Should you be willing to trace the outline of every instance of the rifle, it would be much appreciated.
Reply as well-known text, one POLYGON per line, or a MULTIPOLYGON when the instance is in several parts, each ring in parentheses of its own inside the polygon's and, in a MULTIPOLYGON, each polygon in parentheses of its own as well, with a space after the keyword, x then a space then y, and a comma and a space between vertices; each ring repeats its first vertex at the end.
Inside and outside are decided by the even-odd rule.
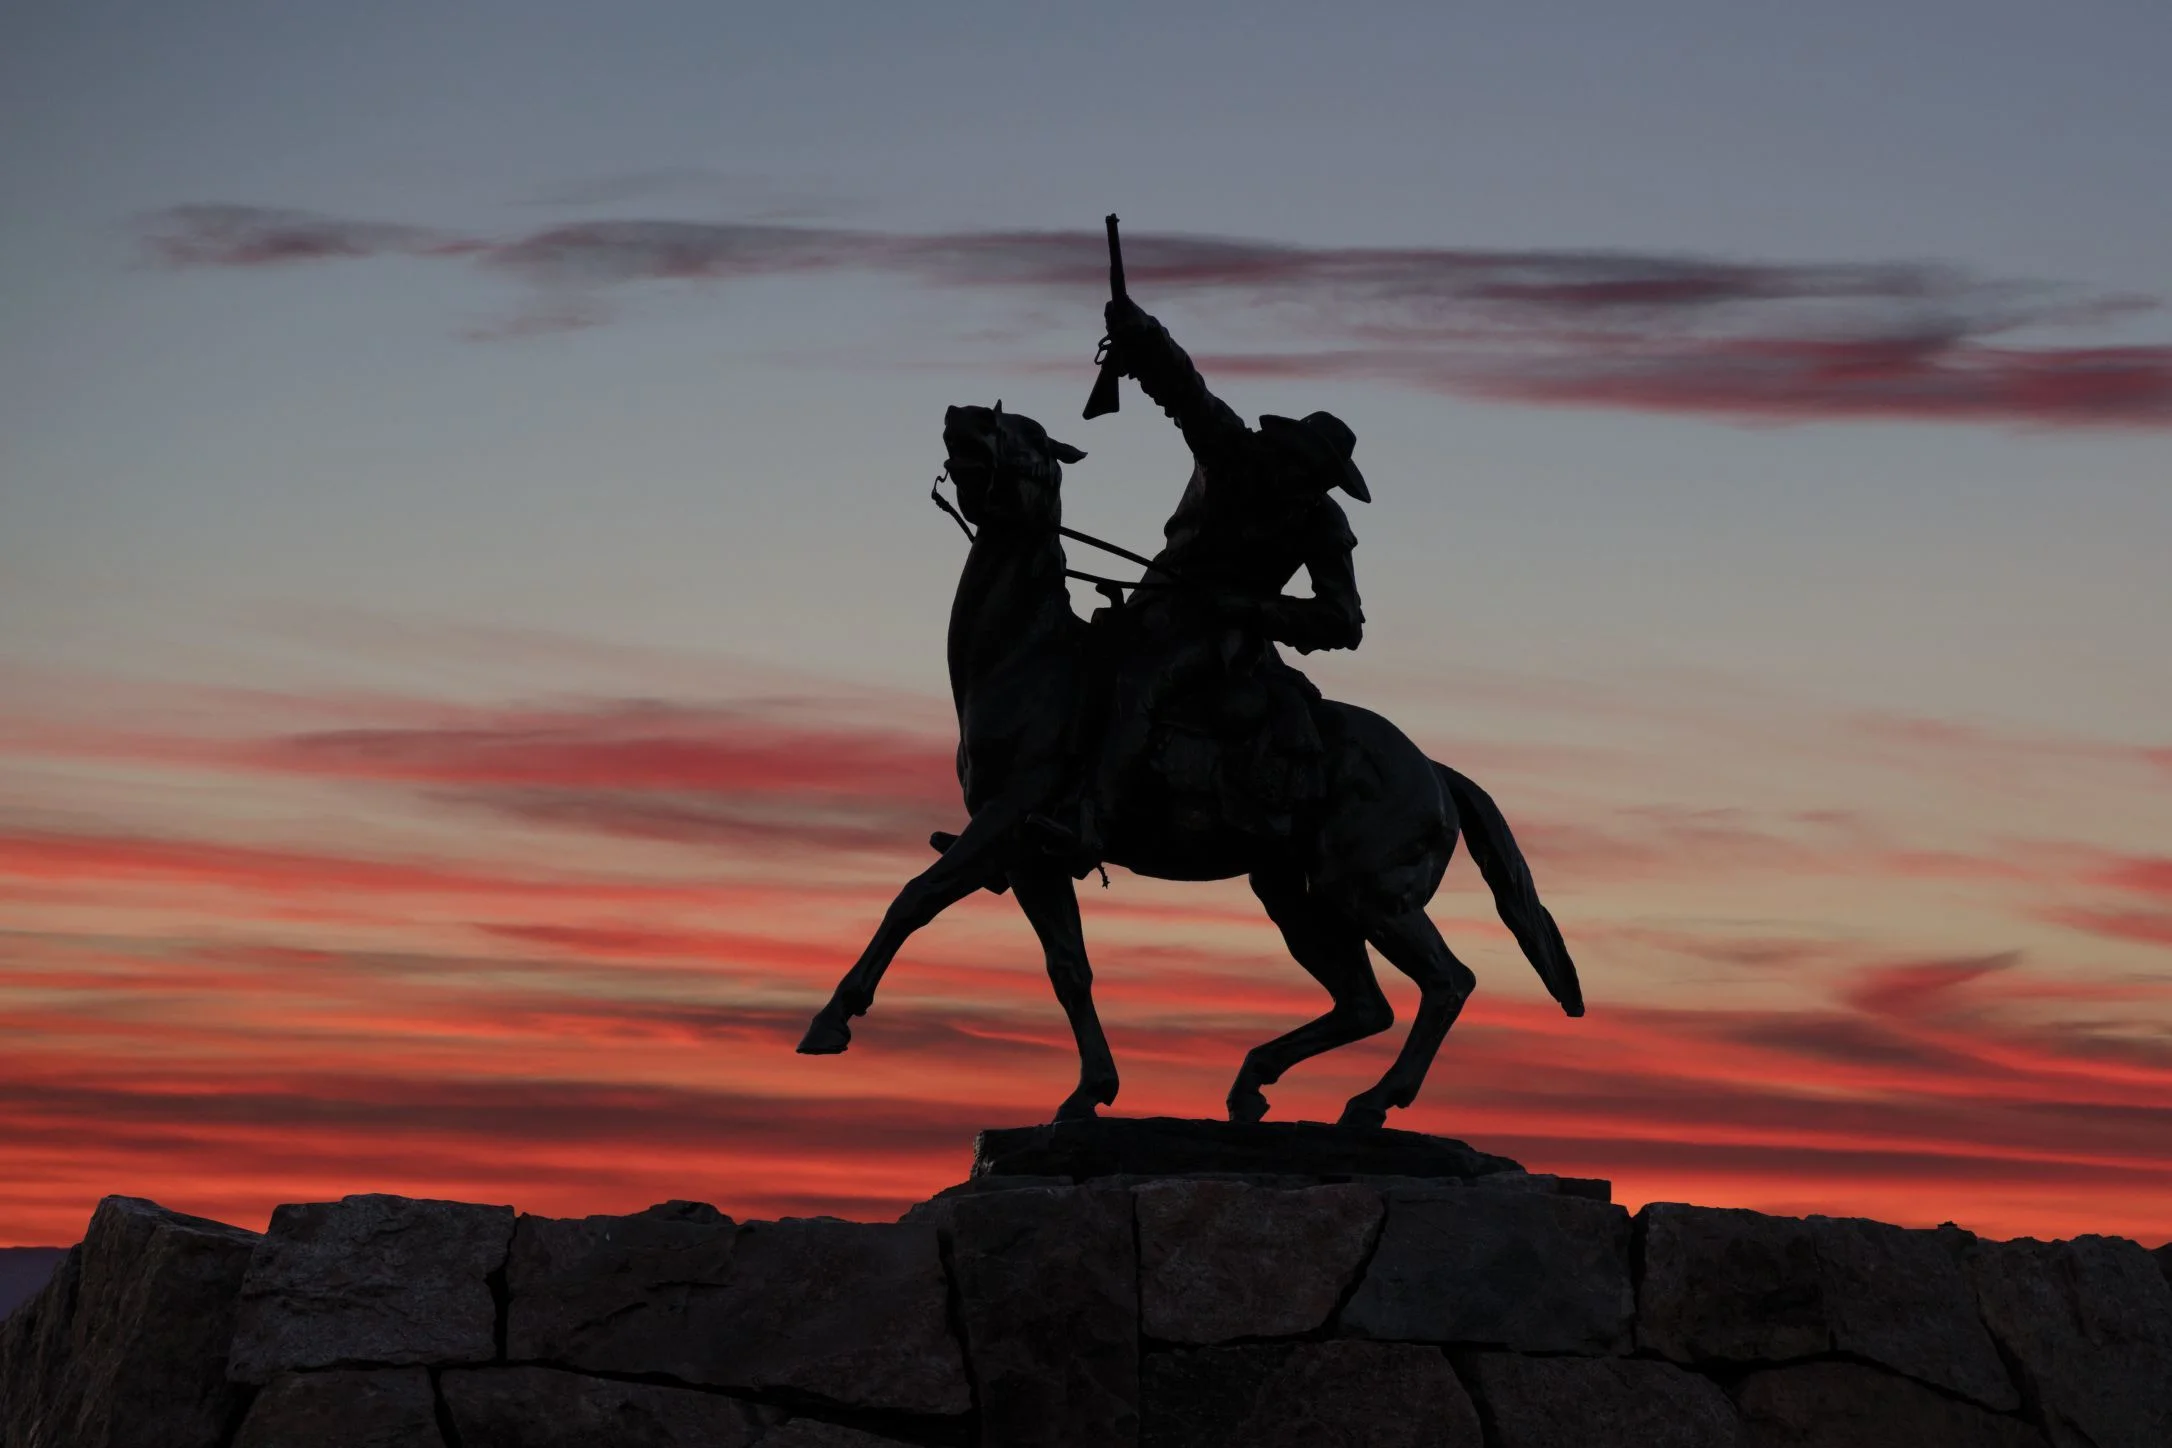
MULTIPOLYGON (((1089 419, 1120 410, 1118 383, 1121 374, 1111 338, 1105 335, 1097 349, 1096 358, 1100 371, 1083 411, 1084 418, 1089 419)), ((1111 212, 1105 219, 1110 265, 1110 286, 1112 301, 1127 301, 1124 272, 1118 232, 1118 216, 1111 212)))

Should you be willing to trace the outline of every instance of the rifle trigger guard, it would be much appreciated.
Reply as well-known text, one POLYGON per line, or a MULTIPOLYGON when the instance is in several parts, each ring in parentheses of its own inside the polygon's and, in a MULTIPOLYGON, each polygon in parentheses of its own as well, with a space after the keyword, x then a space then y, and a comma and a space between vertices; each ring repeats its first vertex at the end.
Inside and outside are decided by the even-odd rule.
POLYGON ((1097 345, 1094 361, 1097 366, 1106 364, 1114 345, 1114 338, 1105 334, 1097 345))

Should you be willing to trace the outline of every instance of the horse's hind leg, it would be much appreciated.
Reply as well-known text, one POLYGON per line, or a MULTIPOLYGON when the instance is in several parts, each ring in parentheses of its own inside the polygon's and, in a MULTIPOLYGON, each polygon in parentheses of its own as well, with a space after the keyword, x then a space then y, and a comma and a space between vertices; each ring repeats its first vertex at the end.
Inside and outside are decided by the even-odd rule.
POLYGON ((850 1044, 849 1018, 866 1012, 886 969, 909 936, 953 904, 986 885, 998 863, 1003 838, 1023 813, 1003 800, 983 806, 940 859, 901 888, 866 948, 815 1016, 796 1050, 803 1054, 837 1054, 850 1044))
POLYGON ((1112 1103, 1118 1092, 1118 1075, 1092 999, 1092 982, 1073 880, 1059 868, 1037 867, 1014 869, 1010 875, 1015 896, 1043 946, 1047 969, 1056 995, 1072 1027, 1080 1059, 1079 1084, 1056 1111, 1054 1121, 1093 1117, 1097 1105, 1112 1103))
POLYGON ((1377 1127, 1384 1123, 1387 1108, 1409 1106, 1415 1099, 1429 1067, 1461 1007, 1476 985, 1475 976, 1453 955, 1422 908, 1369 920, 1366 934, 1382 955, 1416 982, 1421 993, 1417 1015, 1397 1059, 1377 1084, 1349 1101, 1339 1120, 1342 1125, 1377 1127))
POLYGON ((1228 1116, 1233 1121, 1258 1121, 1269 1107, 1260 1089, 1301 1061, 1384 1030, 1394 1022, 1393 1012, 1375 977, 1362 933, 1354 923, 1307 891, 1303 879, 1294 873, 1261 871, 1251 877, 1252 888, 1279 929, 1293 958, 1328 991, 1334 1003, 1329 1012, 1249 1052, 1227 1096, 1228 1116))

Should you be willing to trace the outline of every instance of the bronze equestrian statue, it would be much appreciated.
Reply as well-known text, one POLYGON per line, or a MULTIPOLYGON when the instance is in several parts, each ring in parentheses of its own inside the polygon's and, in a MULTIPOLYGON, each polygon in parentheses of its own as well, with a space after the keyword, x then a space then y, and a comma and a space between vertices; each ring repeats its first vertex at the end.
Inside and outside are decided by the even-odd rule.
POLYGON ((1451 952, 1425 913, 1461 833, 1492 892, 1500 915, 1566 1014, 1584 1013, 1576 970, 1498 807, 1472 780, 1430 759, 1383 717, 1321 696, 1273 648, 1355 647, 1363 627, 1350 560, 1354 538, 1329 488, 1367 499, 1348 428, 1326 413, 1249 428, 1208 390, 1182 350, 1122 293, 1108 311, 1110 365, 1139 382, 1180 425, 1196 464, 1161 551, 1127 602, 1082 621, 1070 607, 1061 515, 1062 466, 1084 457, 1027 417, 982 407, 950 407, 945 418, 946 469, 974 536, 953 603, 946 653, 960 732, 958 768, 970 821, 931 867, 907 883, 800 1043, 803 1054, 841 1053, 904 940, 950 905, 981 888, 1012 891, 1036 932, 1081 1057, 1080 1080, 1054 1119, 1088 1117, 1118 1094, 1117 1072, 1095 1010, 1073 879, 1101 860, 1159 879, 1247 879, 1296 960, 1332 997, 1326 1014, 1248 1052, 1226 1098, 1231 1120, 1258 1121, 1269 1105, 1261 1091, 1299 1061, 1388 1029, 1394 1017, 1367 955, 1367 942, 1420 987, 1418 1015, 1390 1070, 1344 1107, 1342 1125, 1381 1126, 1388 1108, 1408 1106, 1476 978, 1451 952), (1300 565, 1312 576, 1313 598, 1280 593, 1300 565))

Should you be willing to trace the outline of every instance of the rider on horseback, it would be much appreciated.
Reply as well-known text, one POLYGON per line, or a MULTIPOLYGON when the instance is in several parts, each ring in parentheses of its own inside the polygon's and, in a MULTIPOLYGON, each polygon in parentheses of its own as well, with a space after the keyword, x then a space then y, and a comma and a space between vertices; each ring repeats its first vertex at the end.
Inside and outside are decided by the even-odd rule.
POLYGON ((1010 890, 1034 928, 1080 1055, 1079 1083, 1054 1113, 1057 1122, 1086 1119, 1117 1098, 1118 1073, 1095 1009, 1075 890, 1060 867, 1103 857, 1151 879, 1246 878, 1298 963, 1330 993, 1329 1011, 1249 1051, 1225 1099, 1231 1121, 1256 1122, 1269 1110, 1263 1090, 1300 1062, 1386 1029, 1395 1016, 1374 975, 1368 945, 1418 985, 1418 1012, 1391 1068, 1343 1108, 1343 1125, 1372 1128, 1415 1099, 1430 1063, 1476 982, 1425 914, 1459 839, 1466 840, 1507 927, 1568 1015, 1584 1013, 1575 967, 1498 806, 1472 780, 1435 761, 1379 714, 1320 697, 1271 647, 1355 648, 1363 633, 1347 519, 1327 493, 1336 486, 1366 501, 1349 428, 1329 414, 1263 419, 1255 432, 1208 392, 1187 355, 1127 299, 1112 214, 1109 346, 1085 416, 1114 410, 1118 375, 1131 375, 1180 424, 1196 465, 1159 557, 1147 561, 1062 526, 1061 468, 1079 457, 1032 420, 989 408, 951 406, 944 415, 945 469, 958 490, 960 523, 979 521, 953 603, 947 663, 960 726, 959 771, 970 819, 961 834, 930 837, 941 857, 898 890, 865 948, 809 1023, 800 1053, 841 1053, 904 943, 947 908, 982 889, 1010 890), (1067 578, 1123 586, 1068 569, 1061 538, 1107 547, 1148 567, 1129 601, 1082 624, 1071 607, 1067 578), (1157 788, 1141 789, 1118 818, 1108 808, 1152 745, 1157 788), (1078 829, 1039 814, 1072 788, 1078 829), (1281 594, 1300 566, 1311 574, 1310 599, 1281 594), (1090 727, 1097 694, 1110 698, 1102 728, 1090 727), (1020 825, 1044 838, 1020 850, 1020 825))
POLYGON ((1359 646, 1363 623, 1353 564, 1354 534, 1331 489, 1369 502, 1369 492, 1353 460, 1354 433, 1324 410, 1299 419, 1263 415, 1256 431, 1209 391, 1194 364, 1158 321, 1121 296, 1106 307, 1109 355, 1179 426, 1195 460, 1189 483, 1165 530, 1166 543, 1120 618, 1124 640, 1088 785, 1079 802, 1077 829, 1040 817, 1035 822, 1051 843, 1085 867, 1101 859, 1103 824, 1112 814, 1120 782, 1150 745, 1156 708, 1189 687, 1253 661, 1269 639, 1306 652, 1359 646), (1312 597, 1285 596, 1281 591, 1301 566, 1310 575, 1312 597))

